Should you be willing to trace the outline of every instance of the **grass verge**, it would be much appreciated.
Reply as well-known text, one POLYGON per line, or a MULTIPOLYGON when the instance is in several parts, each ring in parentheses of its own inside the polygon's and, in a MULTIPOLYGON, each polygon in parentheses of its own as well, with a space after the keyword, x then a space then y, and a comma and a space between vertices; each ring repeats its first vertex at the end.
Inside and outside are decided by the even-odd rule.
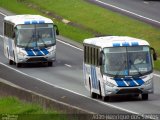
POLYGON ((18 99, 14 97, 0 97, 0 120, 1 118, 3 119, 7 118, 9 119, 13 118, 12 119, 16 118, 14 119, 25 120, 29 119, 32 120, 45 120, 43 119, 50 120, 68 120, 66 115, 65 114, 58 111, 51 109, 53 110, 49 109, 45 109, 42 107, 36 104, 23 102, 18 99))
MULTIPOLYGON (((39 10, 33 7, 35 5, 40 7, 38 8, 47 12, 53 13, 60 16, 65 19, 81 25, 98 32, 104 35, 115 35, 130 36, 138 38, 147 40, 156 50, 159 55, 160 53, 160 29, 147 24, 130 18, 114 12, 112 12, 103 8, 98 7, 98 6, 90 4, 84 0, 41 0, 43 1, 37 0, 1 0, 0 2, 0 6, 4 8, 14 12, 18 14, 39 14, 48 15, 44 13, 43 13, 39 10), (22 1, 23 2, 18 2, 18 1, 22 1)), ((59 27, 61 35, 65 36, 74 40, 81 43, 86 38, 93 37, 94 33, 90 31, 86 30, 79 29, 61 22, 60 20, 54 19, 54 20, 59 27)), ((156 70, 160 70, 160 60, 158 59, 159 60, 155 62, 155 68, 156 70)), ((53 19, 51 16, 47 16, 50 17, 53 19)))

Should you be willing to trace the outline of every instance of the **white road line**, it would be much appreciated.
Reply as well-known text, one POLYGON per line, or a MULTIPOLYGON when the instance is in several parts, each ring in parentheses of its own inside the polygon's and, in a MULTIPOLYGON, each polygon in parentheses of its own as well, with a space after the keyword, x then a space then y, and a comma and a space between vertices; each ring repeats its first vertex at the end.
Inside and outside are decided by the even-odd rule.
POLYGON ((79 50, 82 51, 84 50, 75 46, 65 42, 59 39, 57 39, 57 41, 64 44, 74 48, 79 50))
POLYGON ((156 74, 152 74, 155 76, 160 78, 160 75, 156 74))
POLYGON ((147 20, 160 24, 160 21, 154 20, 150 18, 145 17, 141 15, 137 14, 133 12, 131 12, 129 11, 116 6, 103 2, 99 0, 94 0, 100 3, 110 7, 115 8, 121 11, 134 15, 147 20))
POLYGON ((149 2, 142 2, 145 4, 149 4, 149 2))
POLYGON ((0 14, 4 16, 8 16, 6 15, 0 11, 0 14))
POLYGON ((71 68, 72 66, 68 64, 63 64, 66 66, 71 68))

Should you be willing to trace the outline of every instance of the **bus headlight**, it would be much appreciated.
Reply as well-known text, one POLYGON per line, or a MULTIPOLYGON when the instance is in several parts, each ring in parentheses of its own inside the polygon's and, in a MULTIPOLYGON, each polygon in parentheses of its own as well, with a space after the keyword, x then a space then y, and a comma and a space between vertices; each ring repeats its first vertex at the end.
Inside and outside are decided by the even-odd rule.
POLYGON ((148 85, 152 84, 152 80, 154 79, 151 79, 147 80, 144 84, 144 85, 148 85))
POLYGON ((114 87, 115 85, 114 84, 107 81, 105 81, 105 84, 110 87, 114 87))
POLYGON ((53 50, 49 52, 48 55, 50 56, 54 55, 55 51, 53 50))
POLYGON ((26 56, 25 55, 23 52, 19 52, 18 55, 22 57, 26 56))

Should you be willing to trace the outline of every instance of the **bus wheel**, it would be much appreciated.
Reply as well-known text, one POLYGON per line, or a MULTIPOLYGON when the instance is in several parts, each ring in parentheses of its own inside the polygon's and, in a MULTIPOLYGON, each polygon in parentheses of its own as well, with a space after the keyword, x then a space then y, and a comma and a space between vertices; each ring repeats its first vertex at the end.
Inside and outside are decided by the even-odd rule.
POLYGON ((48 66, 50 66, 50 68, 53 64, 53 62, 48 62, 48 66))
POLYGON ((18 68, 22 66, 22 63, 16 63, 16 65, 18 68))
POLYGON ((91 98, 97 98, 97 94, 93 92, 90 91, 91 98))
POLYGON ((148 94, 142 94, 142 100, 148 100, 148 94))
POLYGON ((9 65, 13 65, 14 62, 11 60, 9 60, 9 65))
POLYGON ((102 96, 102 99, 104 102, 109 101, 109 96, 102 96))
POLYGON ((102 94, 100 82, 99 83, 99 93, 98 98, 102 99, 100 98, 102 98, 102 94))

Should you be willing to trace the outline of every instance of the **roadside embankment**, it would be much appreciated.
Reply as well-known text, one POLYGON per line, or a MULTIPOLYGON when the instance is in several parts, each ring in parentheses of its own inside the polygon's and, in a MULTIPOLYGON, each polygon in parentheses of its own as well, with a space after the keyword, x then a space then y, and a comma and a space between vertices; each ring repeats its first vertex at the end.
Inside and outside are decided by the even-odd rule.
POLYGON ((76 118, 76 119, 80 120, 83 119, 88 119, 89 116, 90 118, 92 114, 89 112, 81 109, 77 107, 72 106, 68 104, 55 100, 45 96, 39 94, 31 91, 29 90, 27 90, 5 80, 0 78, 0 95, 1 97, 8 96, 14 96, 18 98, 23 101, 34 103, 41 105, 44 108, 54 109, 60 111, 61 111, 67 114, 72 119, 76 118))

